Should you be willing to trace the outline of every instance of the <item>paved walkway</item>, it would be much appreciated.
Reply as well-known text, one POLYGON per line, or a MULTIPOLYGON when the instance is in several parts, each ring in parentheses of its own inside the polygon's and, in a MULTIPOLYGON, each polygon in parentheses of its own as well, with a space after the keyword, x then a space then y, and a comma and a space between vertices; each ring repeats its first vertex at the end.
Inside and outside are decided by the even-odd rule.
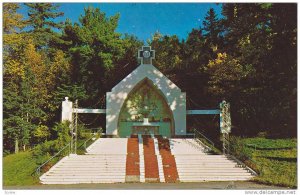
POLYGON ((288 189, 284 188, 275 186, 270 186, 259 184, 252 182, 202 182, 200 183, 128 183, 106 184, 85 184, 63 185, 46 185, 24 186, 3 186, 3 189, 6 190, 29 189, 27 190, 42 189, 49 190, 53 189, 57 190, 62 189, 68 189, 72 190, 81 189, 96 189, 117 190, 146 190, 144 189, 170 190, 179 189, 192 190, 199 189, 197 190, 206 189, 218 190, 227 189, 252 190, 261 189, 267 189, 271 190, 276 189, 288 189))

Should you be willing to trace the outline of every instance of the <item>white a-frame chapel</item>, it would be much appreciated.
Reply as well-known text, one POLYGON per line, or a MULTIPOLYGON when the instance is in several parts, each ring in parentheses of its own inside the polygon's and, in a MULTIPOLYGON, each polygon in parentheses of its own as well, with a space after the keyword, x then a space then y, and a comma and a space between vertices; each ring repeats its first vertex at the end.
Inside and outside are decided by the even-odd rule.
MULTIPOLYGON (((106 115, 106 138, 99 138, 86 149, 85 155, 78 155, 73 151, 40 177, 41 183, 46 184, 106 183, 133 182, 166 182, 170 183, 182 182, 250 180, 255 173, 247 167, 241 166, 239 161, 227 153, 226 140, 230 132, 230 121, 229 104, 224 101, 220 104, 220 109, 210 110, 186 110, 186 94, 164 75, 152 64, 152 60, 155 56, 155 51, 149 46, 144 46, 137 53, 142 63, 110 91, 106 93, 106 109, 88 109, 73 107, 73 103, 66 98, 62 103, 62 121, 73 121, 74 114, 91 113, 106 115), (220 126, 223 137, 223 154, 211 155, 211 146, 206 145, 203 139, 208 139, 195 132, 193 139, 187 137, 186 118, 190 114, 220 114, 220 126)), ((72 138, 76 139, 76 132, 72 132, 72 138)))

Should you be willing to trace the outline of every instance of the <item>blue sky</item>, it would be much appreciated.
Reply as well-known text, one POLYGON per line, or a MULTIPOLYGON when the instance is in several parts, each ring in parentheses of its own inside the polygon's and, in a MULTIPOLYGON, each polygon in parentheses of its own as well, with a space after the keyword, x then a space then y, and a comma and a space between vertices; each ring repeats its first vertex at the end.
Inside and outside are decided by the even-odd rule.
MULTIPOLYGON (((115 15, 116 13, 120 13, 120 19, 117 31, 123 34, 126 33, 137 36, 141 40, 145 41, 150 38, 157 30, 164 35, 176 35, 181 39, 185 39, 190 31, 194 28, 200 28, 205 16, 210 8, 214 8, 220 18, 221 12, 221 4, 217 5, 213 3, 60 3, 59 11, 64 12, 64 16, 57 20, 59 21, 63 21, 67 18, 71 19, 72 22, 78 22, 78 17, 84 13, 84 7, 92 6, 99 8, 109 16, 115 15)), ((27 15, 27 11, 23 7, 21 10, 22 13, 27 15)))

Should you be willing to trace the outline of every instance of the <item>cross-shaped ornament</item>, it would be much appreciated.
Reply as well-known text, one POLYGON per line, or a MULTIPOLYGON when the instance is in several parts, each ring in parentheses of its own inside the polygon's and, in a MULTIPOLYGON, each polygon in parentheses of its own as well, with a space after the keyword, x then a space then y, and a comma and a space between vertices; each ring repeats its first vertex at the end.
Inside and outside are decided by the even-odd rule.
POLYGON ((151 50, 151 46, 144 46, 143 45, 142 50, 138 50, 138 58, 141 59, 141 64, 152 64, 152 59, 156 58, 155 57, 155 51, 153 50, 151 50))

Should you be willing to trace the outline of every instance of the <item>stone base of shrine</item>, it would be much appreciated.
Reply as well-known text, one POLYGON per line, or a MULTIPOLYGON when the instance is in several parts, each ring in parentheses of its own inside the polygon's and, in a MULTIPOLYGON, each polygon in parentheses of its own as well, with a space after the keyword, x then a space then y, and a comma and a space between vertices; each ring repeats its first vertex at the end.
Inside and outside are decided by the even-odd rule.
POLYGON ((145 178, 145 182, 152 183, 156 183, 160 182, 159 178, 145 178))
POLYGON ((131 183, 129 182, 133 183, 140 182, 140 175, 126 175, 125 180, 125 182, 128 182, 131 183))

